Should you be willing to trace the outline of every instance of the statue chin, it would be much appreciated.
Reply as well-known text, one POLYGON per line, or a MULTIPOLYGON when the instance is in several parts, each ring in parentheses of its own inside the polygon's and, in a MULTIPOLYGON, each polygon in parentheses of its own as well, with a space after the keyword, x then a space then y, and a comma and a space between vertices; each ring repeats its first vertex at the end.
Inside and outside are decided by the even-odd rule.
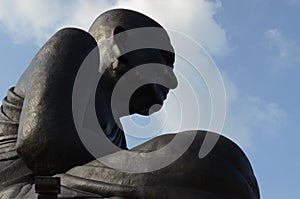
POLYGON ((143 116, 147 116, 151 115, 151 111, 150 113, 149 109, 143 109, 145 110, 138 111, 135 113, 143 116))
POLYGON ((147 116, 159 111, 162 107, 165 100, 167 96, 167 92, 165 92, 160 90, 158 91, 154 89, 150 91, 149 87, 148 90, 138 89, 133 95, 130 101, 129 108, 130 115, 131 114, 139 114, 145 116, 147 116), (144 91, 142 96, 140 91, 144 91), (146 93, 147 95, 144 94, 146 93))

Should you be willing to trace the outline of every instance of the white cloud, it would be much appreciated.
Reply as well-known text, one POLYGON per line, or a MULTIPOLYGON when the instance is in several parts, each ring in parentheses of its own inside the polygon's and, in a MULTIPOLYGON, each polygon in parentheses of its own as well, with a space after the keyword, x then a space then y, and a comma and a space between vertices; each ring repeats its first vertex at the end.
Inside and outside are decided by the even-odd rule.
POLYGON ((21 42, 27 40, 34 40, 40 45, 44 43, 52 34, 60 28, 68 26, 76 26, 84 29, 88 29, 88 27, 99 13, 108 8, 112 5, 108 1, 78 0, 68 0, 64 1, 54 0, 27 0, 26 2, 21 0, 2 0, 0 3, 0 24, 4 27, 6 31, 12 34, 16 42, 21 42))
POLYGON ((18 42, 33 38, 37 41, 43 40, 47 37, 49 32, 51 32, 55 25, 59 20, 59 16, 62 12, 62 8, 57 4, 57 1, 45 0, 47 1, 30 0, 26 2, 17 0, 4 0, 0 2, 0 20, 3 27, 9 32, 13 35, 15 40, 18 42))
POLYGON ((209 52, 215 55, 219 55, 228 54, 230 50, 227 43, 226 34, 222 28, 213 18, 221 4, 220 1, 190 0, 189 3, 184 3, 180 0, 171 0, 167 1, 155 0, 117 0, 114 4, 110 1, 106 0, 97 1, 93 0, 69 0, 65 1, 53 0, 28 0, 25 2, 21 0, 2 0, 0 3, 0 22, 8 32, 12 33, 16 41, 20 41, 33 39, 40 44, 44 43, 49 36, 55 32, 59 28, 69 26, 74 26, 87 30, 90 25, 97 16, 105 10, 115 7, 120 7, 133 9, 142 12, 159 21, 167 28, 171 28, 184 33, 188 34, 207 48, 209 52))
POLYGON ((159 0, 154 0, 150 1, 146 0, 118 0, 118 6, 128 8, 134 9, 142 12, 152 17, 158 21, 164 26, 184 33, 191 37, 203 45, 211 53, 215 55, 221 55, 228 54, 230 51, 228 45, 225 31, 213 18, 217 11, 221 6, 221 1, 189 0, 189 3, 184 3, 180 0, 163 1, 159 0))

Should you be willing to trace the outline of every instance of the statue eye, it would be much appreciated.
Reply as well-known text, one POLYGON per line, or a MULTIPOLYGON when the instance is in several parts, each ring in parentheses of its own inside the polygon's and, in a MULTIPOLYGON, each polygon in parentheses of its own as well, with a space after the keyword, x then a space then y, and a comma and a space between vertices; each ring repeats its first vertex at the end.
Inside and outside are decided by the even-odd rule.
MULTIPOLYGON (((125 31, 127 31, 121 26, 116 26, 113 31, 113 35, 116 35, 125 31)), ((126 35, 122 36, 125 37, 125 36, 126 35)))
POLYGON ((175 56, 173 52, 169 52, 164 50, 161 50, 161 53, 165 60, 166 60, 166 64, 172 67, 173 67, 174 62, 175 60, 175 56))

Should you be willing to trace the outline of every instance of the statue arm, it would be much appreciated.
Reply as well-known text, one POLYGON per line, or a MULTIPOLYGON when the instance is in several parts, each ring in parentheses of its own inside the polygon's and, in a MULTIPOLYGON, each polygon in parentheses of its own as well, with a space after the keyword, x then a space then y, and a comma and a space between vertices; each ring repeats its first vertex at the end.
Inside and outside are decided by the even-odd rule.
POLYGON ((54 36, 52 36, 36 55, 29 66, 26 70, 15 88, 15 92, 24 97, 24 101, 20 118, 19 125, 17 145, 17 151, 27 166, 38 175, 50 175, 63 172, 77 165, 81 165, 93 159, 82 144, 77 134, 72 115, 72 96, 73 86, 77 72, 81 64, 86 57, 97 45, 92 36, 88 33, 82 30, 71 28, 67 28, 57 32, 54 36))

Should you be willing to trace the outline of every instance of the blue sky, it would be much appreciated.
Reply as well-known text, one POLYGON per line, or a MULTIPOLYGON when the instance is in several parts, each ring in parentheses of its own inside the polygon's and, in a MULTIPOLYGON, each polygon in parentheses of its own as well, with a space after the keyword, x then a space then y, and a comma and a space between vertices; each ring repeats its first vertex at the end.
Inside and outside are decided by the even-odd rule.
POLYGON ((176 0, 167 1, 127 0, 114 1, 114 5, 109 1, 95 1, 91 0, 83 1, 49 1, 28 0, 25 6, 24 1, 12 0, 2 0, 0 4, 0 96, 4 97, 7 89, 16 84, 19 77, 43 43, 56 31, 61 27, 72 26, 87 29, 95 17, 105 10, 114 6, 130 8, 140 11, 154 18, 166 27, 179 31, 191 37, 204 46, 222 73, 228 97, 227 116, 223 134, 231 138, 241 146, 251 161, 260 186, 262 198, 295 198, 299 197, 300 179, 299 141, 300 136, 297 131, 300 118, 298 104, 300 97, 297 87, 300 83, 299 77, 300 29, 298 20, 300 16, 300 0, 281 1, 277 0, 227 1, 213 1, 191 0, 187 2, 176 0))

